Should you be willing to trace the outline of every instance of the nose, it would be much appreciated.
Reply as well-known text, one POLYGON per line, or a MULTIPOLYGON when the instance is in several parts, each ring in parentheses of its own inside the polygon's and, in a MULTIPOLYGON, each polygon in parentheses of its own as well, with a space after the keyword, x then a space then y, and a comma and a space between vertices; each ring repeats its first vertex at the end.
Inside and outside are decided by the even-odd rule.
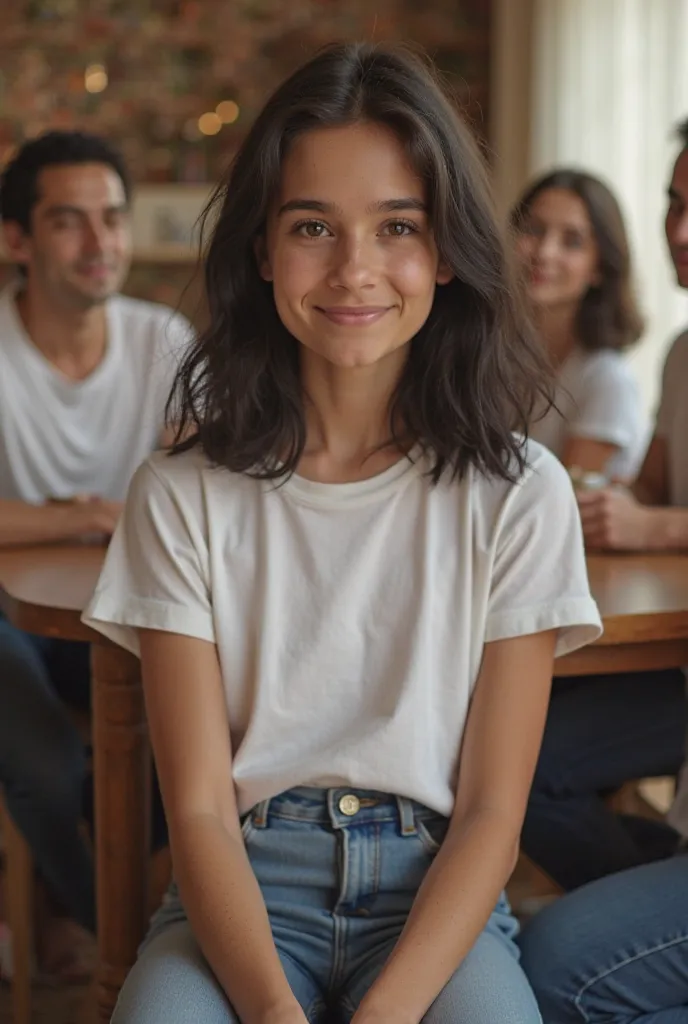
POLYGON ((90 256, 97 256, 102 255, 106 248, 107 230, 106 226, 102 223, 97 221, 88 220, 85 227, 84 244, 84 250, 90 256))
POLYGON ((343 238, 333 247, 332 258, 328 276, 331 287, 354 291, 365 288, 373 287, 378 273, 377 260, 374 247, 360 239, 348 238, 343 238))
POLYGON ((552 260, 556 257, 558 250, 558 243, 554 232, 547 231, 539 238, 536 247, 536 255, 539 260, 544 261, 552 260))

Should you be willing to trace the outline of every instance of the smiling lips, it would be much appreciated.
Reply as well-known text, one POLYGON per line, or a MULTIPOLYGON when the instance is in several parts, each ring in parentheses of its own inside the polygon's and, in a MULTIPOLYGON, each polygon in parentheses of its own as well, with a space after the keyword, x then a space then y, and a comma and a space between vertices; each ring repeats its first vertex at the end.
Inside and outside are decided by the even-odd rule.
POLYGON ((316 307, 317 310, 332 322, 344 326, 367 326, 378 321, 388 312, 391 307, 373 306, 343 307, 316 307))

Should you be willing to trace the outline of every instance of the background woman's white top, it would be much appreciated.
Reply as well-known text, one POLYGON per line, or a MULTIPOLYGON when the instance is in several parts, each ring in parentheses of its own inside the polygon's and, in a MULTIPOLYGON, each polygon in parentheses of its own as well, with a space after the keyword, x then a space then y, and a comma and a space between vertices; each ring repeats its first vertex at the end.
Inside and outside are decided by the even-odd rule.
POLYGON ((135 653, 138 649, 137 626, 169 631, 216 642, 224 682, 234 755, 233 770, 240 811, 296 785, 369 788, 411 797, 447 816, 453 808, 460 744, 485 642, 558 628, 560 655, 593 640, 601 633, 598 611, 589 593, 578 512, 568 474, 546 450, 532 443, 529 453, 530 466, 516 485, 471 471, 461 483, 446 479, 432 487, 419 452, 368 481, 325 485, 294 476, 279 486, 212 467, 198 449, 175 457, 155 453, 135 475, 125 512, 111 544, 102 576, 83 620, 135 653))
POLYGON ((604 350, 590 352, 577 347, 560 367, 556 387, 555 408, 550 409, 542 419, 532 424, 530 435, 548 448, 560 459, 563 455, 568 437, 578 437, 616 445, 619 450, 610 460, 604 472, 610 477, 633 478, 640 467, 649 438, 647 421, 643 411, 640 392, 632 371, 622 354, 616 351, 604 350))

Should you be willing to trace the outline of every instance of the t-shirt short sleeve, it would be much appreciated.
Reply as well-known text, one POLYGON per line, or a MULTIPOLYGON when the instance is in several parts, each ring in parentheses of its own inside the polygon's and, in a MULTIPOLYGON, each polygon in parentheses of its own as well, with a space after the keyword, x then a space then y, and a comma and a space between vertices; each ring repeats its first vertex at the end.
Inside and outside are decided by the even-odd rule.
POLYGON ((575 411, 568 425, 569 436, 589 439, 617 446, 622 449, 635 448, 643 426, 642 405, 638 386, 630 368, 619 353, 604 352, 599 354, 599 358, 592 358, 586 366, 577 399, 575 411))
POLYGON ((93 597, 82 618, 85 623, 135 654, 139 654, 137 630, 143 628, 172 632, 211 641, 215 639, 209 587, 207 544, 196 517, 189 514, 154 464, 154 460, 169 457, 157 455, 140 467, 132 480, 124 512, 111 541, 103 569, 93 597))
POLYGON ((688 372, 688 331, 679 336, 674 342, 670 349, 664 364, 660 400, 656 418, 655 431, 656 435, 670 441, 673 431, 673 424, 677 403, 685 402, 685 383, 688 372))
POLYGON ((570 480, 565 470, 550 452, 530 444, 535 453, 520 483, 513 489, 502 510, 498 526, 485 638, 487 642, 558 629, 556 655, 561 656, 595 640, 602 632, 600 616, 589 589, 579 513, 570 480))

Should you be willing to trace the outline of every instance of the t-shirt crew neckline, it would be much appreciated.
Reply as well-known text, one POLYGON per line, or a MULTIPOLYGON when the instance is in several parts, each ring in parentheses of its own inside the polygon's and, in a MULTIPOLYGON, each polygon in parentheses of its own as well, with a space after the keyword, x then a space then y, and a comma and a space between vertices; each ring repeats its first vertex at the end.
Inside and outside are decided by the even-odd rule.
POLYGON ((387 469, 371 477, 358 481, 342 483, 328 483, 311 480, 294 473, 282 484, 282 488, 289 497, 301 504, 324 508, 337 508, 358 506, 379 500, 404 486, 414 477, 425 471, 421 463, 423 456, 421 446, 416 446, 387 469))
POLYGON ((12 321, 17 341, 24 349, 28 358, 34 365, 39 373, 49 376, 53 385, 67 392, 73 393, 97 385, 101 377, 108 375, 116 357, 119 339, 117 319, 113 314, 113 307, 110 300, 105 300, 106 330, 106 345, 102 359, 90 374, 81 380, 72 379, 66 376, 44 355, 31 338, 20 315, 17 303, 17 296, 22 282, 16 281, 8 290, 6 297, 9 315, 12 321))

